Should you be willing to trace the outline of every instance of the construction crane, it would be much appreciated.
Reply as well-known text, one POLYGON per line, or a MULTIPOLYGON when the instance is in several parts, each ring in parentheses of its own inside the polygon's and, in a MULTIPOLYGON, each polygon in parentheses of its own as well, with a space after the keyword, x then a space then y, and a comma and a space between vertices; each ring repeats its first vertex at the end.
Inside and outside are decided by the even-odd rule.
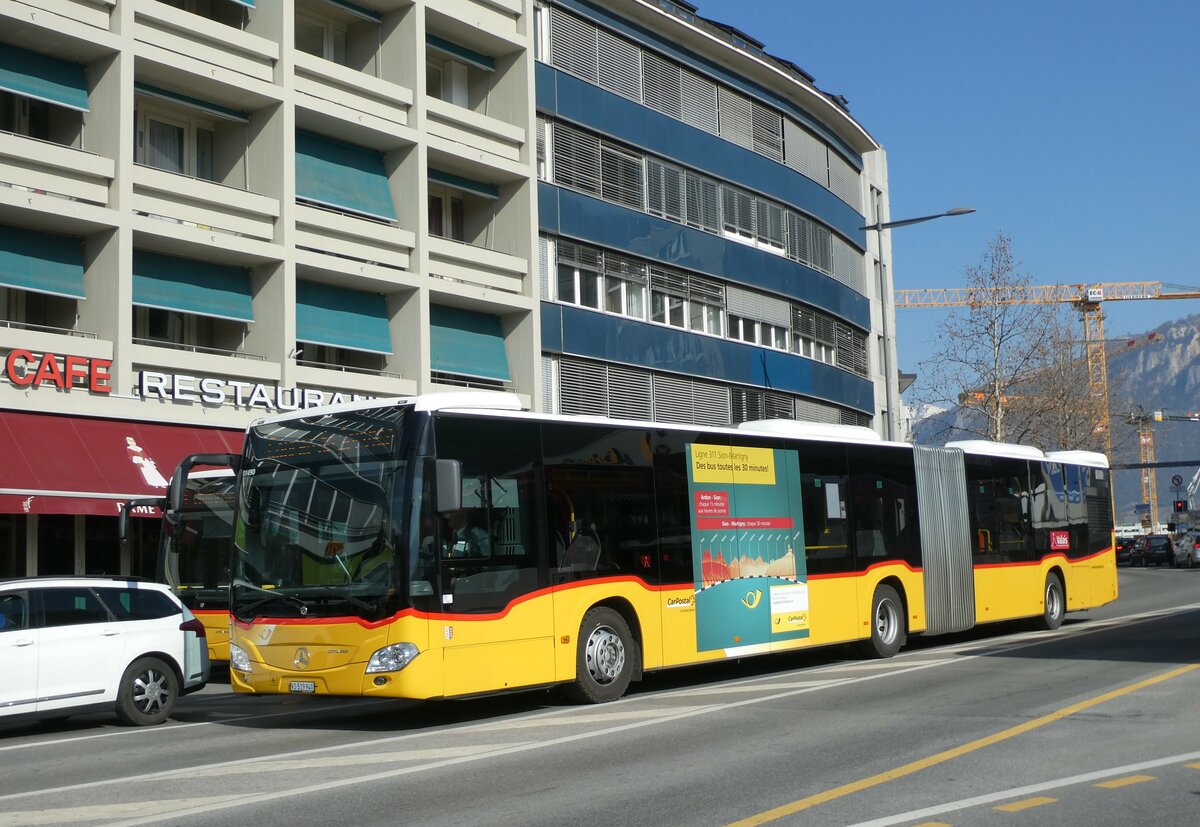
MULTIPOLYGON (((1157 524, 1158 516, 1157 490, 1154 463, 1156 463, 1153 427, 1154 423, 1169 421, 1187 421, 1200 422, 1200 412, 1193 412, 1158 410, 1150 412, 1141 410, 1126 415, 1126 420, 1138 428, 1142 482, 1142 503, 1149 503, 1151 526, 1157 524)), ((1200 478, 1200 472, 1197 472, 1197 477, 1192 480, 1194 486, 1200 478)), ((1192 489, 1189 485, 1189 502, 1193 496, 1192 489)))
POLYGON ((969 287, 895 290, 895 308, 978 306, 993 304, 1069 303, 1078 308, 1083 316, 1090 393, 1100 404, 1100 427, 1104 434, 1106 453, 1111 455, 1111 435, 1108 397, 1106 340, 1104 336, 1102 302, 1131 300, 1200 299, 1200 289, 1149 281, 1136 282, 1054 285, 1029 285, 994 288, 969 287))

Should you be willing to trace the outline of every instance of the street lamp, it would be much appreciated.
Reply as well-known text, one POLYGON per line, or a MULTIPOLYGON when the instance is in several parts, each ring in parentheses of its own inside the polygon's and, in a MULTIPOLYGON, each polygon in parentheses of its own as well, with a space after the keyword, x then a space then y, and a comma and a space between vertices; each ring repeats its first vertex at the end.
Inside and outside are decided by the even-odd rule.
POLYGON ((963 207, 955 207, 942 213, 888 222, 878 221, 874 224, 860 227, 861 231, 871 230, 880 231, 924 222, 944 217, 949 217, 970 214, 975 212, 975 208, 963 207))
MULTIPOLYGON (((952 208, 942 213, 886 222, 878 220, 873 224, 860 227, 860 231, 873 230, 880 233, 879 260, 877 264, 881 306, 884 302, 886 277, 883 271, 883 242, 882 231, 929 221, 944 217, 958 216, 974 213, 974 208, 960 206, 952 208)), ((896 408, 898 401, 893 394, 890 379, 892 367, 889 363, 887 341, 890 335, 888 328, 888 315, 885 308, 881 307, 882 333, 885 344, 883 348, 883 373, 885 377, 885 395, 888 411, 886 426, 888 439, 895 439, 895 419, 897 415, 896 408)))

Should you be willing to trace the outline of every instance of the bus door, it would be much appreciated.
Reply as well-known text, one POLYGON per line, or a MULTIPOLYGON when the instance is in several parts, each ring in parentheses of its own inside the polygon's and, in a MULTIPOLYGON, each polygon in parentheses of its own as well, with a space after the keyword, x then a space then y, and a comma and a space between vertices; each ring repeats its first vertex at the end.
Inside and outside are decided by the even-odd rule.
POLYGON ((536 423, 440 416, 435 421, 438 460, 455 460, 462 466, 458 508, 424 510, 422 549, 436 564, 436 592, 441 602, 430 629, 430 649, 442 649, 445 695, 450 696, 552 683, 554 676, 554 646, 552 602, 544 591, 546 571, 536 526, 536 463, 540 456, 540 441, 536 423))

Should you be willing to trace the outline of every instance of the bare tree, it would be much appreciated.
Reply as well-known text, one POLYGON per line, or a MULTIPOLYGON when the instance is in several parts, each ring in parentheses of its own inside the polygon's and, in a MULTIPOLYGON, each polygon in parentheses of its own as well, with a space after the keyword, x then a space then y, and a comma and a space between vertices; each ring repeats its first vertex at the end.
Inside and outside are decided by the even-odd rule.
MULTIPOLYGON (((1027 299, 1031 283, 1013 257, 1011 239, 999 232, 987 249, 980 263, 964 270, 966 286, 976 291, 971 307, 950 314, 939 328, 940 346, 932 357, 920 365, 917 396, 923 405, 949 409, 930 436, 936 441, 975 436, 997 441, 1042 442, 1053 433, 1069 436, 1070 429, 1087 428, 1073 421, 1070 425, 1056 420, 1079 399, 1064 400, 1065 391, 1087 392, 1086 364, 1080 368, 1083 378, 1067 377, 1063 372, 1073 361, 1064 334, 1074 326, 1061 307, 1027 299)), ((1080 447, 1074 438, 1061 442, 1056 436, 1047 447, 1080 447)))

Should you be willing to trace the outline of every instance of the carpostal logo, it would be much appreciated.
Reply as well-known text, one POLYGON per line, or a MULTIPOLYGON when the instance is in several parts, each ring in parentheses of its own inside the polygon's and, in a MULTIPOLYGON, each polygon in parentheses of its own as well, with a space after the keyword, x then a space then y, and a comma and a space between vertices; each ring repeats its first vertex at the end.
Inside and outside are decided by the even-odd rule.
POLYGON ((666 604, 668 608, 690 608, 694 606, 695 599, 692 595, 687 597, 673 597, 669 598, 666 604))

